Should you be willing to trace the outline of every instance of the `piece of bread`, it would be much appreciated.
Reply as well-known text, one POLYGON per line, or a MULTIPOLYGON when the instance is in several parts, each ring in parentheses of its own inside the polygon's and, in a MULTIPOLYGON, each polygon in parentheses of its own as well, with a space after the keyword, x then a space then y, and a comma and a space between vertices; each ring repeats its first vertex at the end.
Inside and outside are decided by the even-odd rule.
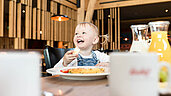
POLYGON ((77 46, 74 50, 73 54, 78 54, 80 50, 77 46))

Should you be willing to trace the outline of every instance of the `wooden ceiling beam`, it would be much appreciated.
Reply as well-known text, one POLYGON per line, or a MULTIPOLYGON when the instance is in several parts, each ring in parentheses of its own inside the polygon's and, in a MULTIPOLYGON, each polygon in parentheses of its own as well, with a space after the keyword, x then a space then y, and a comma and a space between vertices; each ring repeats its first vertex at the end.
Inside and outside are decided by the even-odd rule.
POLYGON ((77 9, 77 24, 80 24, 78 23, 83 22, 85 17, 84 18, 85 14, 85 0, 81 0, 80 3, 80 8, 77 9))
POLYGON ((90 0, 88 6, 85 19, 85 22, 90 22, 92 19, 94 11, 94 8, 97 0, 90 0))
POLYGON ((76 4, 77 2, 77 0, 68 0, 76 4))
POLYGON ((154 3, 167 2, 171 1, 171 0, 131 0, 125 1, 111 0, 98 0, 96 3, 95 9, 109 8, 118 7, 132 6, 137 5, 150 4, 154 3), (112 2, 114 1, 119 1, 117 2, 112 2))
POLYGON ((52 0, 66 6, 71 8, 75 10, 77 10, 77 6, 76 5, 65 0, 52 0))

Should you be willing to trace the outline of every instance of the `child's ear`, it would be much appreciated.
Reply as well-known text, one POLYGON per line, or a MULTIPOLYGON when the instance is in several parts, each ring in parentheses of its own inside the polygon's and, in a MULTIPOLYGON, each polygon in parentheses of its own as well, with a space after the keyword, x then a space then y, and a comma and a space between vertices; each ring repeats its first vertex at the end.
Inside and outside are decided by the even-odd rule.
POLYGON ((93 44, 97 44, 99 41, 99 37, 98 36, 96 37, 95 38, 93 42, 93 44))

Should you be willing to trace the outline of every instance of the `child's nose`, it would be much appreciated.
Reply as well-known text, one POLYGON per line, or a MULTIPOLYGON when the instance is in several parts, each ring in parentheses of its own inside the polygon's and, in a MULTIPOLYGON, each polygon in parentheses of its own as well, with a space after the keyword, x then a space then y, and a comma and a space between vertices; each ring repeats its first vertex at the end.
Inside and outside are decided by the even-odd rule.
POLYGON ((82 34, 77 34, 77 37, 80 37, 81 35, 82 34))

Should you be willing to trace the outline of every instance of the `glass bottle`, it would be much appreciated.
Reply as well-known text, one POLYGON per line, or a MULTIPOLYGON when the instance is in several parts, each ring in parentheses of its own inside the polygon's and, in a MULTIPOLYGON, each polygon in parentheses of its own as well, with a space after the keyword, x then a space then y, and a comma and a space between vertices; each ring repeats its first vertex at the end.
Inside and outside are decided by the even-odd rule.
POLYGON ((151 31, 151 35, 152 41, 150 46, 148 50, 150 52, 156 52, 159 57, 160 62, 161 61, 165 61, 171 64, 171 51, 170 44, 169 44, 167 35, 168 29, 170 22, 168 21, 157 21, 153 22, 149 22, 149 26, 151 31))
POLYGON ((142 25, 131 25, 132 32, 133 38, 132 44, 130 50, 130 52, 148 52, 148 49, 149 47, 147 43, 148 37, 147 38, 148 29, 148 25, 146 25, 140 24, 142 25))

